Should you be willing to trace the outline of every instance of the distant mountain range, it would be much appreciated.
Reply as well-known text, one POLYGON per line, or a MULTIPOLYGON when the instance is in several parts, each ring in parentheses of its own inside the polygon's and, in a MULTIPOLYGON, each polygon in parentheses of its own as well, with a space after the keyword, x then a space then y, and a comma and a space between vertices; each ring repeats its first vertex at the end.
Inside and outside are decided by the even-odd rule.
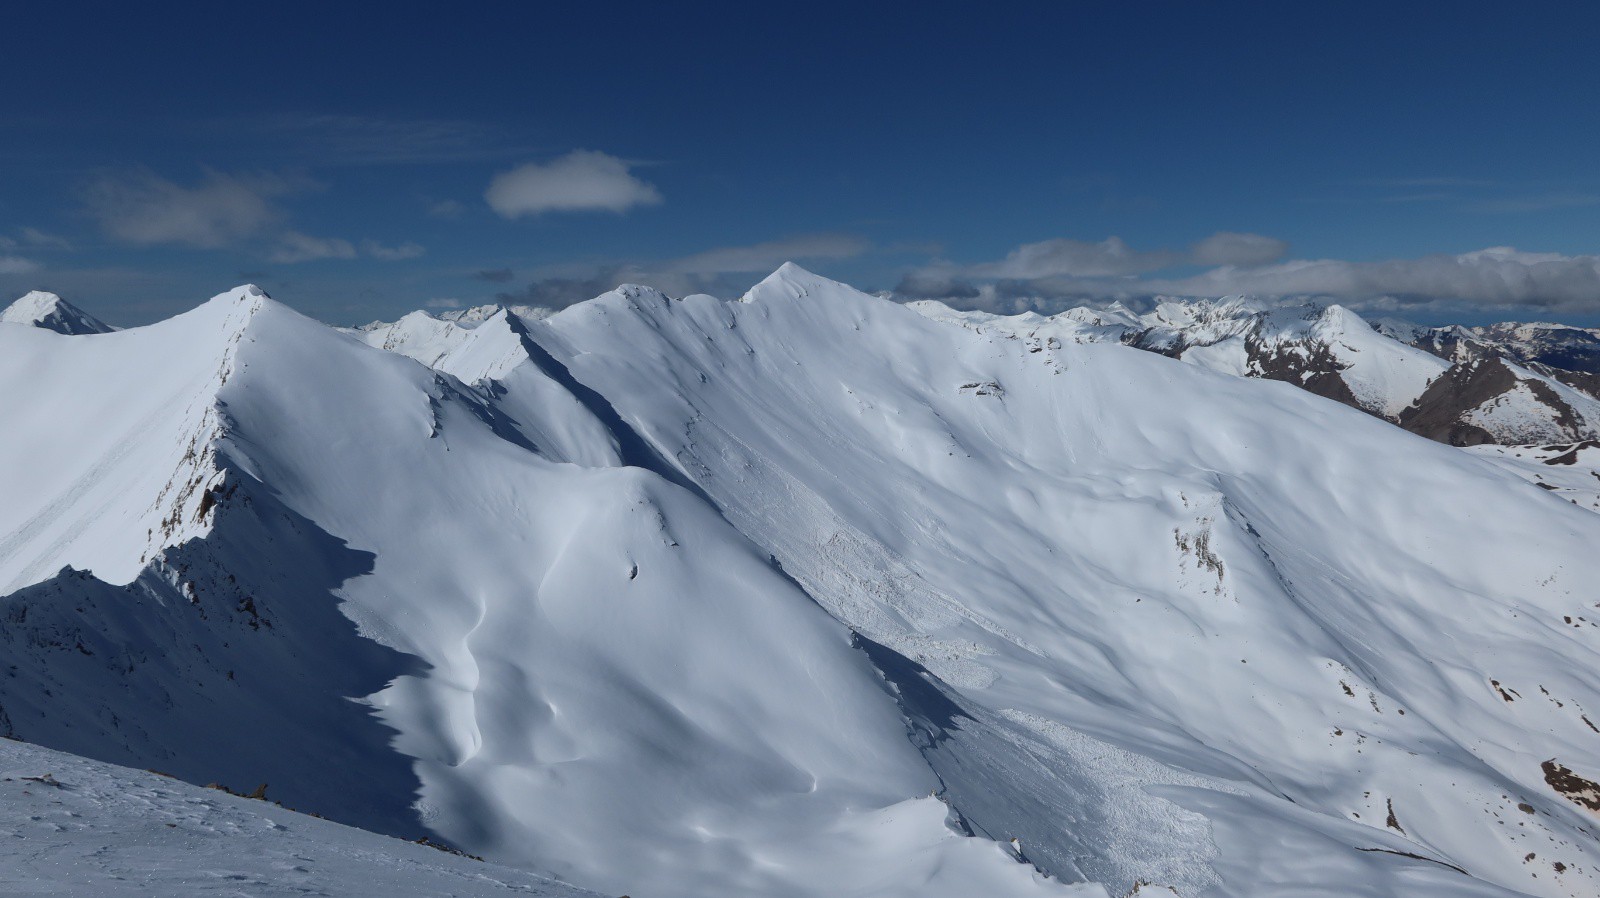
POLYGON ((1481 327, 1420 327, 1390 320, 1371 324, 1339 305, 1279 308, 1241 297, 1221 300, 1167 301, 1148 314, 1136 315, 1117 303, 1106 309, 1077 308, 1049 318, 1033 314, 1006 317, 954 310, 930 300, 910 304, 931 317, 1028 339, 1118 342, 1235 375, 1281 380, 1381 417, 1425 437, 1454 445, 1547 443, 1597 438, 1600 426, 1600 332, 1554 324, 1504 324, 1481 327))

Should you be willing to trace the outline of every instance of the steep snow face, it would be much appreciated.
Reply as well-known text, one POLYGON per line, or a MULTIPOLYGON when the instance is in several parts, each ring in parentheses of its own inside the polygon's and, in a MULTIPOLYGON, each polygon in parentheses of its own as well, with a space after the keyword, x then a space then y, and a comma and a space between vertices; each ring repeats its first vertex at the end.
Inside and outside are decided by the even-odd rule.
POLYGON ((0 740, 0 892, 17 895, 68 895, 84 898, 141 895, 247 894, 264 898, 321 894, 365 898, 389 898, 395 894, 479 896, 525 895, 546 898, 599 898, 596 894, 525 872, 404 842, 297 813, 275 805, 208 790, 145 771, 109 765, 23 743, 0 740))
MULTIPOLYGON (((247 790, 262 780, 287 801, 387 833, 429 833, 461 848, 616 894, 644 890, 657 895, 1104 895, 1048 881, 998 843, 953 830, 936 777, 913 744, 891 686, 852 637, 695 493, 637 465, 648 448, 601 398, 577 384, 557 361, 527 350, 524 366, 476 386, 325 327, 244 288, 170 322, 84 342, 19 328, 4 334, 5 390, 32 428, 62 434, 38 456, 16 447, 4 471, 55 518, 20 509, 0 559, 25 573, 3 599, 8 677, 0 681, 0 724, 8 734, 247 790), (204 473, 193 499, 158 546, 127 538, 108 515, 171 515, 160 481, 187 464, 204 473), (36 484, 12 472, 50 469, 36 484), (81 342, 111 348, 86 356, 81 342)), ((523 344, 512 321, 486 321, 455 361, 498 372, 500 354, 523 344)))
POLYGON ((109 333, 114 329, 72 305, 53 293, 34 291, 22 296, 5 309, 0 311, 0 323, 30 325, 66 335, 76 335, 109 333))
POLYGON ((944 322, 787 267, 735 303, 628 288, 554 315, 532 333, 833 614, 914 666, 882 663, 952 804, 975 832, 1020 837, 1028 859, 1066 878, 1092 878, 1123 894, 1141 880, 1192 894, 1284 894, 1336 884, 1341 894, 1592 894, 1600 881, 1584 782, 1600 776, 1596 638, 1562 621, 1588 615, 1600 520, 1469 456, 1282 384, 1226 377, 1117 345, 1043 345, 944 322))
POLYGON ((217 297, 196 310, 154 326, 87 339, 67 338, 42 328, 2 327, 0 336, 0 416, 11 433, 27 437, 0 442, 0 446, 0 595, 39 581, 68 565, 88 570, 113 583, 128 583, 158 550, 207 532, 204 495, 217 478, 210 447, 222 424, 213 397, 235 370, 235 354, 245 326, 264 300, 260 290, 249 286, 217 297))

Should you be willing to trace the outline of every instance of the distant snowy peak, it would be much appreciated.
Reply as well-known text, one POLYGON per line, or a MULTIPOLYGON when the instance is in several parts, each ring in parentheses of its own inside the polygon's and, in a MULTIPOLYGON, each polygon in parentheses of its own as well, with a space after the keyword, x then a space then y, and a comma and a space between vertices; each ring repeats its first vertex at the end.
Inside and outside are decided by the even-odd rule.
POLYGON ((111 332, 115 329, 72 305, 56 294, 42 291, 32 291, 18 299, 0 313, 0 322, 30 325, 69 335, 96 334, 111 332))
POLYGON ((1600 329, 1589 329, 1557 324, 1508 322, 1474 327, 1420 327, 1399 322, 1383 321, 1376 327, 1387 335, 1451 361, 1466 362, 1492 358, 1504 359, 1565 383, 1589 395, 1600 397, 1600 329))
POLYGON ((1471 327, 1459 326, 1423 327, 1385 319, 1374 325, 1378 330, 1397 339, 1446 357, 1480 357, 1486 354, 1502 354, 1517 361, 1542 363, 1571 370, 1600 372, 1600 330, 1545 322, 1507 322, 1471 327))
POLYGON ((515 304, 508 305, 496 304, 487 304, 469 308, 442 312, 437 316, 442 320, 449 321, 468 327, 487 320, 502 310, 525 320, 541 320, 553 314, 554 310, 549 308, 515 304))
MULTIPOLYGON (((410 357, 430 367, 447 370, 471 382, 487 375, 486 371, 473 372, 453 370, 446 360, 470 345, 485 343, 487 335, 506 332, 509 327, 516 327, 548 318, 555 310, 543 307, 489 304, 435 315, 425 311, 415 311, 394 322, 376 322, 346 331, 369 345, 410 357)), ((525 360, 525 356, 519 356, 516 361, 525 360)))

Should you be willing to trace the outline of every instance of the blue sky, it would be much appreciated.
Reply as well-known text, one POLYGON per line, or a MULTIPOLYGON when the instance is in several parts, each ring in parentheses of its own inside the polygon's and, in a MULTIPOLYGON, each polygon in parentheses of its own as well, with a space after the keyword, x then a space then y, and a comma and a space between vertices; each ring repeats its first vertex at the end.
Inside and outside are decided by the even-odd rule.
POLYGON ((632 279, 679 292, 735 293, 787 258, 858 286, 1005 310, 1166 293, 1310 294, 1417 320, 1534 318, 1600 323, 1600 68, 1593 51, 1600 9, 1588 4, 1309 4, 1227 3, 555 5, 164 4, 160 9, 58 3, 11 10, 4 48, 10 88, 0 96, 0 292, 49 287, 113 322, 132 324, 171 314, 244 280, 258 282, 283 301, 338 324, 506 297, 559 305, 632 279))

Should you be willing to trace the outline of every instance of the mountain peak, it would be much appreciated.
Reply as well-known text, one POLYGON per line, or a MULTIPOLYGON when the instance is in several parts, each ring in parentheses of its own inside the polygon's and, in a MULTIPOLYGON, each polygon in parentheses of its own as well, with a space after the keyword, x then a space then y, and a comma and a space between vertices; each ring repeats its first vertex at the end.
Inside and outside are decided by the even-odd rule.
POLYGON ((31 325, 69 335, 94 334, 112 332, 113 328, 72 305, 56 294, 44 291, 32 291, 18 299, 0 313, 0 322, 31 325))
POLYGON ((820 291, 842 290, 852 293, 858 292, 852 287, 816 274, 789 260, 784 263, 771 274, 755 285, 740 298, 743 303, 755 302, 765 298, 783 298, 794 299, 814 294, 820 291))

